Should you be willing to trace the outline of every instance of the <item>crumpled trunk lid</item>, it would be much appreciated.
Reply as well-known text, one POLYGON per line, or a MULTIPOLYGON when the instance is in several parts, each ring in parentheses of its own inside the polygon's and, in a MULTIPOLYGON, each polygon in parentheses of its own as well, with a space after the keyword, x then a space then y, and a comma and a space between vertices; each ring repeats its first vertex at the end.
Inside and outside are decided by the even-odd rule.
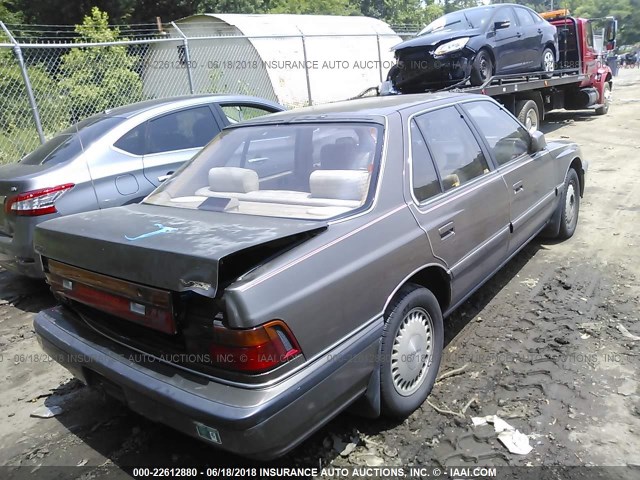
MULTIPOLYGON (((251 262, 264 260, 301 241, 301 235, 326 229, 326 222, 253 216, 223 212, 202 211, 140 204, 89 212, 60 218, 45 222, 37 227, 35 237, 35 249, 45 260, 52 259, 91 271, 141 284, 178 292, 190 290, 209 297, 216 295, 225 260, 234 254, 251 249, 251 262), (264 247, 264 255, 254 254, 257 247, 264 247)), ((246 265, 248 269, 255 265, 246 265)), ((237 274, 237 267, 232 270, 237 274)))

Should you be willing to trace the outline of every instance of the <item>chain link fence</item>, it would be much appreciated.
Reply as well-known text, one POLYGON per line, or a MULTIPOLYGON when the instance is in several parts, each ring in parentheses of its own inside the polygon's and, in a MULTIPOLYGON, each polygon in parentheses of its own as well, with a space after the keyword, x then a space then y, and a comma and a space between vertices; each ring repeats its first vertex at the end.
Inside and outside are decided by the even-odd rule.
POLYGON ((18 43, 5 25, 0 23, 0 164, 18 160, 58 132, 91 115, 115 107, 148 99, 207 93, 232 93, 258 96, 279 102, 289 108, 335 101, 352 97, 383 80, 394 60, 389 48, 400 41, 399 36, 381 34, 359 35, 300 35, 252 37, 233 35, 187 37, 174 23, 172 31, 163 38, 103 43, 18 43))

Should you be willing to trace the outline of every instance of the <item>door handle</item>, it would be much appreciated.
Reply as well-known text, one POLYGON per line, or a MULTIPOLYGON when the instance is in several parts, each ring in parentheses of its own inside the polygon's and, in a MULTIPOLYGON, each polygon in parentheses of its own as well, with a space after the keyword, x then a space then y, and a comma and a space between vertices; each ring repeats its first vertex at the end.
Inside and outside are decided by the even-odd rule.
POLYGON ((538 28, 537 32, 540 33, 542 33, 542 29, 540 28, 538 28))
POLYGON ((522 34, 519 32, 517 32, 516 35, 518 38, 522 37, 522 34))
POLYGON ((172 170, 165 175, 160 176, 157 178, 158 182, 162 183, 163 182, 170 178, 171 176, 174 172, 172 170))
POLYGON ((523 191, 524 188, 523 183, 522 181, 519 181, 514 184, 513 185, 513 189, 515 194, 519 193, 519 192, 523 191))
POLYGON ((451 237, 455 235, 454 222, 452 221, 438 228, 438 231, 440 235, 441 240, 444 240, 451 237))

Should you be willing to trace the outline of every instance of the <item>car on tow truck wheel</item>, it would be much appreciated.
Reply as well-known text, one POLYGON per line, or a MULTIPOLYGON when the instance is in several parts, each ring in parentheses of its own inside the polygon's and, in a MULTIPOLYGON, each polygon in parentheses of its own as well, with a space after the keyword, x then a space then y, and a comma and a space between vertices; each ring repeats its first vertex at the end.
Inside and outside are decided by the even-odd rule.
POLYGON ((490 53, 485 49, 481 49, 474 60, 471 72, 470 81, 473 86, 478 86, 482 85, 492 77, 494 68, 490 53))
POLYGON ((552 49, 548 47, 546 47, 543 52, 541 56, 541 71, 548 73, 542 76, 545 78, 551 78, 555 69, 555 55, 552 49))

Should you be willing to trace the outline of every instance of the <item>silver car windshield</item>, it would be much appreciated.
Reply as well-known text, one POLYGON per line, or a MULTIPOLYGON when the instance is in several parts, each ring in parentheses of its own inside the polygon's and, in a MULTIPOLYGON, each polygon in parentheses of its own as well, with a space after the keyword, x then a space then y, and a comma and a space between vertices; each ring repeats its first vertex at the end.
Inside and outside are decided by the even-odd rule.
POLYGON ((276 217, 314 219, 325 219, 344 215, 362 208, 372 200, 382 150, 383 128, 377 124, 355 123, 297 124, 248 126, 226 130, 164 184, 145 199, 144 203, 174 207, 276 217))

